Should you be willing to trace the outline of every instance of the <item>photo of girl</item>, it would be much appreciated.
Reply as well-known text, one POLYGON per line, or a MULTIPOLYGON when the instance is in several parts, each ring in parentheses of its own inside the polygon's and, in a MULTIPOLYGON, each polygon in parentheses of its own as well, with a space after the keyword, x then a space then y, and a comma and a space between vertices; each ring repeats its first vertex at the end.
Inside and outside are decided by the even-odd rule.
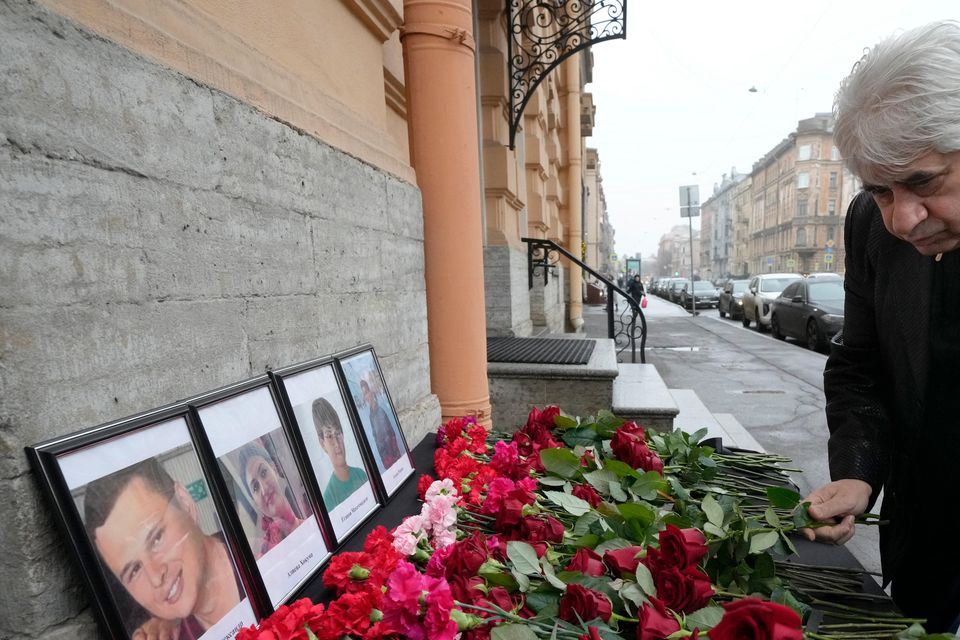
POLYGON ((254 545, 254 556, 258 559, 286 538, 303 520, 294 509, 288 496, 289 489, 279 474, 275 463, 270 455, 258 441, 254 441, 239 449, 239 470, 249 499, 257 514, 257 528, 262 537, 259 544, 254 545))

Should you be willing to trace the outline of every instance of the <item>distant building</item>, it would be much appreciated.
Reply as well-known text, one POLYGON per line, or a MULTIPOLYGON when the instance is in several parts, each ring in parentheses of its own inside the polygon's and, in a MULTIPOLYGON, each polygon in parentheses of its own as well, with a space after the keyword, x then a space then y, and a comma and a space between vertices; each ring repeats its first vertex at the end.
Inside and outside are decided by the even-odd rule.
POLYGON ((735 227, 735 201, 736 187, 749 176, 737 172, 733 167, 729 175, 724 174, 719 184, 715 184, 713 194, 701 205, 700 252, 700 263, 703 267, 702 277, 712 280, 716 278, 727 277, 734 273, 731 257, 734 253, 735 227))

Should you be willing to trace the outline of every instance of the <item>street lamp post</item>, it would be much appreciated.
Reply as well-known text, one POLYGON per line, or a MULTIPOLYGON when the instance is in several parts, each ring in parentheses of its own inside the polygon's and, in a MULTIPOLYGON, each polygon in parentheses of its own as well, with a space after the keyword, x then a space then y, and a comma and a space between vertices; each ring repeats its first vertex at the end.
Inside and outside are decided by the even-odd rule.
POLYGON ((692 315, 697 316, 694 290, 694 250, 692 230, 692 217, 699 216, 699 189, 697 185, 687 185, 679 187, 680 211, 681 217, 687 217, 689 228, 690 256, 691 263, 690 268, 690 289, 691 307, 692 315))

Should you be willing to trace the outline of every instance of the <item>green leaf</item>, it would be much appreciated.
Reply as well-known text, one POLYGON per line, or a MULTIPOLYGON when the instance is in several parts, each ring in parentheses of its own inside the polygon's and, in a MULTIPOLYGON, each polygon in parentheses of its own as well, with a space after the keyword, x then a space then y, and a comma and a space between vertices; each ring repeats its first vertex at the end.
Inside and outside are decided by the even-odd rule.
POLYGON ((538 484, 547 486, 560 487, 565 487, 569 485, 569 481, 561 477, 547 476, 542 476, 537 479, 538 484))
POLYGON ((525 592, 529 591, 530 587, 530 578, 515 568, 511 570, 511 572, 517 582, 518 587, 521 592, 525 592))
POLYGON ((587 501, 568 493, 556 491, 544 491, 545 496, 572 515, 577 516, 581 516, 591 511, 591 506, 587 501))
POLYGON ((587 427, 580 427, 571 429, 562 434, 562 439, 568 446, 573 447, 580 445, 587 446, 599 444, 601 438, 593 428, 587 427))
POLYGON ((584 514, 577 519, 573 529, 573 534, 576 536, 581 536, 589 532, 591 526, 600 519, 600 515, 594 511, 589 512, 584 514))
POLYGON ((701 502, 701 507, 709 522, 719 527, 722 527, 724 518, 723 510, 712 495, 713 494, 707 494, 701 502))
POLYGON ((550 448, 540 450, 540 456, 542 464, 547 472, 568 479, 575 477, 580 470, 580 460, 573 452, 566 448, 550 448))
POLYGON ((801 502, 802 497, 799 493, 783 487, 768 487, 766 491, 770 504, 775 507, 787 509, 792 509, 801 502))
POLYGON ((541 592, 540 590, 531 592, 526 595, 526 602, 528 606, 536 612, 539 613, 545 608, 558 602, 560 596, 553 592, 541 592))
POLYGON ((688 435, 690 442, 699 443, 708 432, 708 429, 704 427, 688 435))
POLYGON ((809 526, 815 522, 809 515, 808 510, 810 503, 808 502, 804 502, 793 511, 793 523, 795 527, 800 528, 809 526))
POLYGON ((774 546, 779 540, 779 531, 768 531, 766 532, 758 533, 751 536, 750 541, 750 553, 755 554, 760 553, 774 546))
POLYGON ((640 474, 634 469, 625 463, 621 461, 613 459, 605 459, 604 464, 605 468, 611 471, 620 478, 627 477, 632 477, 639 478, 640 474))
POLYGON ((789 551, 790 554, 797 555, 797 549, 787 535, 783 531, 779 531, 780 536, 782 541, 789 551))
POLYGON ((484 579, 491 584, 504 587, 509 591, 517 590, 519 584, 512 574, 505 572, 499 572, 497 573, 488 573, 483 575, 484 579))
POLYGON ((669 486, 656 471, 649 471, 638 477, 640 479, 631 486, 631 490, 644 500, 652 500, 656 498, 658 491, 666 490, 669 486))
POLYGON ((609 484, 609 490, 611 497, 614 500, 618 502, 628 502, 629 497, 623 489, 621 483, 618 481, 611 481, 609 484))
POLYGON ((645 526, 652 524, 655 519, 656 514, 652 509, 638 503, 627 502, 616 505, 618 510, 625 520, 639 520, 645 526))
POLYGON ((642 562, 637 566, 636 573, 637 584, 647 596, 656 596, 656 589, 654 580, 652 574, 648 568, 642 562))
POLYGON ((518 541, 509 541, 507 544, 507 556, 514 566, 520 573, 528 575, 540 575, 540 566, 538 557, 534 548, 526 542, 518 541))
POLYGON ((544 557, 540 559, 544 577, 549 583, 560 591, 564 591, 567 585, 555 575, 553 568, 549 561, 544 557))
POLYGON ((596 546, 595 551, 598 554, 602 556, 605 551, 619 549, 634 546, 631 542, 622 538, 612 538, 596 546))
POLYGON ((608 469, 601 469, 588 472, 583 474, 584 479, 599 492, 607 495, 610 491, 609 487, 610 483, 618 480, 619 476, 608 469))
POLYGON ((779 517, 776 513, 773 507, 768 507, 765 511, 764 516, 766 521, 771 527, 778 528, 782 525, 779 517))
POLYGON ((579 423, 577 419, 563 414, 561 414, 554 417, 554 424, 562 429, 572 429, 578 427, 579 423))
POLYGON ((491 640, 538 640, 537 636, 529 626, 522 624, 503 624, 492 628, 490 634, 491 640))
POLYGON ((723 537, 726 535, 726 531, 722 528, 717 526, 710 522, 706 522, 703 526, 704 531, 718 537, 723 537))
POLYGON ((588 533, 573 541, 571 544, 576 547, 592 548, 596 546, 600 540, 600 537, 596 534, 588 533))
POLYGON ((699 628, 703 633, 717 625, 720 621, 724 614, 724 610, 721 606, 715 605, 709 605, 690 614, 685 617, 685 628, 699 628))
POLYGON ((642 607, 647 600, 642 589, 638 583, 630 582, 628 581, 619 591, 621 598, 634 604, 638 608, 642 607))

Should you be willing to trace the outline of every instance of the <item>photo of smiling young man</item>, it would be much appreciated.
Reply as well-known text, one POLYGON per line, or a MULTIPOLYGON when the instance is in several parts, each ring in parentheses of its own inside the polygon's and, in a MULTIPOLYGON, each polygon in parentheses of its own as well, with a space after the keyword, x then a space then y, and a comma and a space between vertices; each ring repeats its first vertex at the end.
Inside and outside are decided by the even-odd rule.
POLYGON ((228 548, 193 446, 189 442, 185 422, 171 421, 166 432, 139 434, 114 445, 113 450, 96 447, 79 454, 80 464, 64 464, 64 474, 71 487, 89 540, 103 568, 131 640, 218 640, 230 638, 237 629, 255 620, 234 560, 228 548), (150 450, 136 443, 159 445, 151 434, 167 440, 179 431, 183 442, 174 448, 119 468, 126 452, 150 450), (110 470, 106 475, 89 478, 98 468, 110 470))

